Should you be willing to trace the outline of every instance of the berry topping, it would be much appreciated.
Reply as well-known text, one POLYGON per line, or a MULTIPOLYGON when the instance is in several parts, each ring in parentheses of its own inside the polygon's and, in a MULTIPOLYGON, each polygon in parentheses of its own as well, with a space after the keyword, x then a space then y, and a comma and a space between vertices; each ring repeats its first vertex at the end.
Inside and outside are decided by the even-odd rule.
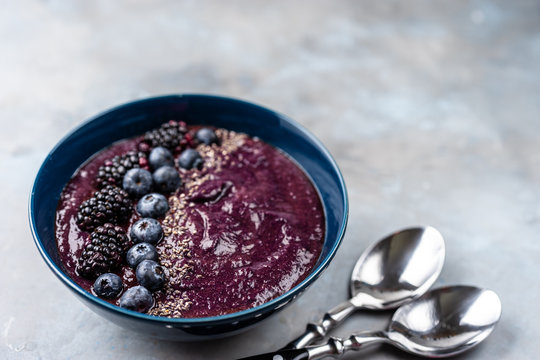
POLYGON ((139 283, 139 284, 152 291, 156 291, 163 287, 166 280, 166 276, 165 269, 155 261, 151 260, 144 260, 140 262, 136 269, 136 277, 139 283))
POLYGON ((108 299, 116 298, 120 294, 123 289, 123 284, 121 279, 118 275, 111 273, 106 273, 99 276, 94 283, 93 288, 94 292, 100 297, 108 299))
POLYGON ((170 193, 175 191, 181 184, 181 180, 179 176, 178 172, 174 167, 170 166, 162 166, 153 173, 152 176, 156 190, 162 193, 170 193))
POLYGON ((155 147, 150 153, 148 159, 151 168, 155 170, 163 166, 174 166, 174 161, 173 154, 167 149, 163 147, 155 147))
POLYGON ((195 137, 198 142, 202 143, 207 145, 216 144, 218 143, 218 139, 215 133, 212 129, 208 128, 201 128, 196 132, 195 137))
POLYGON ((120 307, 135 311, 142 312, 142 313, 146 312, 153 306, 154 302, 152 295, 149 290, 141 286, 135 286, 130 288, 124 293, 120 299, 119 304, 120 307))
POLYGON ((148 243, 140 243, 135 245, 127 252, 126 256, 126 260, 128 264, 131 268, 137 268, 138 264, 145 260, 149 260, 158 261, 158 253, 155 247, 148 243))
POLYGON ((93 197, 83 202, 79 207, 76 220, 77 224, 82 230, 91 231, 95 228, 106 223, 121 224, 128 220, 131 214, 131 202, 126 192, 119 188, 110 185, 94 193, 93 197))
POLYGON ((178 159, 178 163, 179 167, 186 169, 199 168, 202 166, 203 160, 200 154, 196 150, 192 149, 185 149, 180 155, 178 159))
POLYGON ((152 193, 146 195, 141 198, 137 204, 136 208, 138 213, 143 217, 159 218, 164 215, 168 211, 169 207, 167 199, 164 195, 157 193, 152 193))
POLYGON ((123 155, 116 156, 111 159, 106 161, 105 164, 100 167, 96 179, 97 186, 100 188, 110 185, 121 186, 122 181, 125 174, 128 170, 147 166, 147 155, 143 152, 131 151, 123 155))
POLYGON ((153 183, 152 182, 152 175, 149 171, 139 168, 128 170, 123 179, 123 189, 129 193, 130 195, 138 198, 150 192, 151 192, 153 183))
POLYGON ((150 146, 150 145, 144 142, 140 142, 138 145, 138 150, 141 152, 146 153, 150 152, 151 147, 150 146))
POLYGON ((172 151, 174 151, 179 145, 183 137, 187 130, 184 123, 180 123, 172 120, 162 125, 157 129, 152 130, 145 133, 144 137, 144 141, 152 147, 164 147, 172 151))
POLYGON ((130 245, 129 240, 122 228, 108 223, 98 227, 90 234, 90 243, 84 249, 78 261, 77 268, 78 275, 91 279, 95 278, 104 273, 109 272, 113 269, 117 268, 121 265, 124 254, 129 249, 130 245))
POLYGON ((152 218, 142 218, 133 224, 130 229, 130 233, 131 240, 135 243, 149 243, 155 245, 163 238, 163 230, 159 222, 152 218))
POLYGON ((188 132, 189 133, 184 134, 184 137, 180 144, 183 148, 190 147, 195 147, 198 145, 193 137, 193 135, 192 134, 188 132))

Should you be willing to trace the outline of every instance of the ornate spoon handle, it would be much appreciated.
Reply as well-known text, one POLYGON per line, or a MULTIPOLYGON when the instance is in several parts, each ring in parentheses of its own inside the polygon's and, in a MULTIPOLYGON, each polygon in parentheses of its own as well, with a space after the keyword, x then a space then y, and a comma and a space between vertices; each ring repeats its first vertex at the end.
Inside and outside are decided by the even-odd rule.
POLYGON ((303 349, 284 349, 271 353, 263 354, 241 359, 239 360, 315 360, 330 357, 339 358, 346 352, 350 350, 356 351, 365 346, 379 342, 384 342, 389 341, 385 332, 365 332, 353 335, 346 339, 330 338, 326 344, 308 347, 303 349))
POLYGON ((308 350, 304 349, 287 349, 283 350, 279 350, 273 353, 269 353, 257 355, 246 358, 238 359, 241 360, 310 360, 309 354, 308 350))
POLYGON ((302 348, 312 343, 317 340, 323 339, 329 331, 334 328, 342 322, 352 313, 356 310, 356 306, 349 300, 344 302, 333 308, 324 314, 321 320, 307 325, 306 330, 303 334, 285 346, 283 349, 297 349, 302 348))

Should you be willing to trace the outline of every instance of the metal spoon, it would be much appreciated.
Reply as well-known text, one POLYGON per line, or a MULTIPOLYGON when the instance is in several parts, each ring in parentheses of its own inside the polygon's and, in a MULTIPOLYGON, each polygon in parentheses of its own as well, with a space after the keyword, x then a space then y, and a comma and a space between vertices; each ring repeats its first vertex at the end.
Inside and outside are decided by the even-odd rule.
POLYGON ((330 310, 317 322, 308 324, 305 333, 287 345, 283 349, 298 349, 325 337, 329 330, 333 329, 356 310, 362 309, 386 310, 395 308, 420 296, 428 290, 440 274, 443 265, 445 254, 445 247, 442 235, 432 227, 419 227, 401 230, 388 236, 367 248, 359 258, 353 270, 350 285, 351 298, 330 310))
POLYGON ((454 286, 441 288, 433 290, 416 300, 399 308, 393 316, 387 331, 369 332, 363 332, 355 334, 346 339, 331 338, 326 344, 302 349, 281 350, 277 352, 250 357, 241 360, 315 360, 330 356, 339 357, 349 350, 358 350, 368 345, 381 342, 393 345, 412 354, 427 357, 445 357, 452 356, 467 350, 475 346, 485 339, 493 330, 501 315, 501 304, 497 295, 492 291, 469 286, 454 286))

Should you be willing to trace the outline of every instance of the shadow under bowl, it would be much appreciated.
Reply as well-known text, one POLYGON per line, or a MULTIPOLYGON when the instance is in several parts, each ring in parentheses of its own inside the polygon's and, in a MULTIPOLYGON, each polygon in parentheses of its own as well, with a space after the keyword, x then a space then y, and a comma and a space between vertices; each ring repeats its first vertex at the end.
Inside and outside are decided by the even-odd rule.
POLYGON ((257 105, 235 99, 205 95, 169 95, 135 101, 109 110, 87 121, 73 131, 58 143, 45 159, 37 175, 30 195, 29 210, 30 225, 37 248, 53 273, 85 304, 95 312, 120 326, 160 339, 185 341, 206 339, 227 336, 240 332, 268 317, 290 303, 318 278, 333 258, 342 240, 346 228, 348 213, 347 193, 343 178, 333 158, 320 142, 306 130, 287 117, 257 105), (66 274, 59 255, 55 233, 55 215, 61 192, 79 166, 97 152, 116 141, 141 134, 171 119, 182 120, 190 124, 210 125, 249 134, 260 138, 285 152, 301 166, 311 179, 320 195, 325 213, 326 231, 322 253, 311 273, 299 284, 284 294, 259 306, 242 311, 214 317, 196 318, 169 318, 152 316, 124 309, 108 303, 84 290, 66 274))

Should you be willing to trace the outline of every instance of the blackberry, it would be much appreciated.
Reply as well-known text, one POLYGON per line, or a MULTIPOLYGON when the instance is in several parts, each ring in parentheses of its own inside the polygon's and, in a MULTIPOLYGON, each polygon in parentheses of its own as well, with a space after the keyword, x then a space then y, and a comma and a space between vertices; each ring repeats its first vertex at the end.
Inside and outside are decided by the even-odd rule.
POLYGON ((125 154, 115 156, 111 159, 106 161, 98 170, 98 174, 96 178, 96 183, 99 189, 109 185, 122 186, 122 180, 127 171, 134 168, 148 168, 148 163, 147 154, 141 151, 130 151, 125 154))
POLYGON ((122 260, 130 245, 129 239, 123 229, 110 223, 107 223, 102 226, 97 227, 90 235, 90 243, 84 249, 78 261, 77 268, 78 274, 86 278, 93 279, 118 267, 122 264, 122 260))
POLYGON ((132 205, 127 193, 123 190, 117 187, 110 185, 94 193, 93 197, 83 202, 79 207, 76 219, 77 224, 82 230, 91 231, 97 227, 106 223, 120 224, 126 222, 131 215, 132 205))
POLYGON ((163 147, 168 149, 173 152, 179 147, 181 141, 184 135, 187 131, 185 123, 172 120, 168 122, 163 124, 159 128, 146 132, 144 136, 144 142, 148 143, 152 148, 159 147, 163 147))

